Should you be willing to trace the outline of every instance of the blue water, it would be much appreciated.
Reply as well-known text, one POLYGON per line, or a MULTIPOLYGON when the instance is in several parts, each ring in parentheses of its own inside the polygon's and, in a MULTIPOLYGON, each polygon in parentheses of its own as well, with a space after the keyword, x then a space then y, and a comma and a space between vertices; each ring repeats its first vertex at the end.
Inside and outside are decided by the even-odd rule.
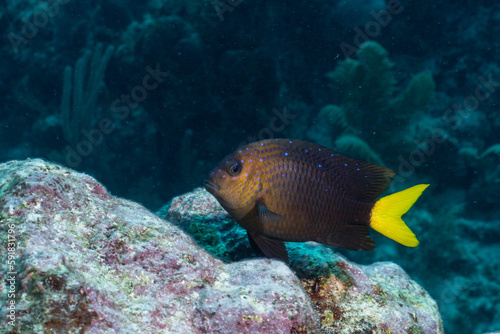
POLYGON ((351 259, 365 264, 384 259, 398 263, 429 292, 438 303, 447 333, 482 333, 500 329, 500 134, 500 39, 500 5, 492 1, 310 1, 255 1, 247 0, 195 1, 138 1, 14 0, 0 3, 0 26, 2 33, 0 72, 0 161, 41 157, 93 175, 115 195, 140 202, 155 211, 175 196, 201 186, 206 173, 239 145, 266 138, 294 138, 316 142, 357 158, 386 165, 398 173, 390 188, 390 193, 420 183, 432 184, 405 219, 422 243, 417 249, 408 249, 376 236, 378 248, 371 253, 342 251, 351 259))

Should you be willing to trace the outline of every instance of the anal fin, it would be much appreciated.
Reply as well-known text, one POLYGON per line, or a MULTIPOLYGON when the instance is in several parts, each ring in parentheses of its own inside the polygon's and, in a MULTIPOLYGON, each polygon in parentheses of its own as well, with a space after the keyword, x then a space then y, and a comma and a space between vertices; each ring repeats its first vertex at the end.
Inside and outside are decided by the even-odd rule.
POLYGON ((253 248, 256 247, 266 255, 267 257, 277 259, 288 263, 289 259, 285 245, 282 241, 265 237, 264 235, 256 233, 252 233, 247 231, 248 237, 251 244, 253 248))
POLYGON ((353 225, 347 225, 340 231, 336 231, 331 233, 325 237, 317 241, 331 246, 340 247, 351 250, 364 250, 366 251, 375 249, 375 244, 373 240, 370 236, 370 232, 367 226, 361 225, 353 225))

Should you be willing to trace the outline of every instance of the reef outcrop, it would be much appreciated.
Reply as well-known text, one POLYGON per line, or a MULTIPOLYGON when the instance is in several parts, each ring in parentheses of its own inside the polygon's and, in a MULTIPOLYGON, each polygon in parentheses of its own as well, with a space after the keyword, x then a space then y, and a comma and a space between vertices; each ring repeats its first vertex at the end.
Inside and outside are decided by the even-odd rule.
MULTIPOLYGON (((293 255, 292 268, 302 269, 308 278, 300 279, 282 262, 266 259, 246 259, 237 262, 225 263, 201 247, 187 233, 196 220, 196 236, 202 235, 202 227, 225 219, 227 224, 215 227, 230 229, 231 221, 209 194, 201 189, 173 200, 166 210, 170 221, 163 219, 134 202, 114 197, 92 177, 38 159, 0 163, 0 233, 4 251, 0 277, 6 284, 0 285, 0 301, 4 311, 0 332, 126 333, 130 332, 175 333, 349 333, 358 330, 370 330, 374 333, 442 333, 442 324, 436 304, 423 288, 409 278, 400 267, 392 263, 378 263, 368 266, 357 265, 328 249, 309 243, 289 248, 293 255)), ((237 245, 244 250, 246 246, 243 240, 237 245)))

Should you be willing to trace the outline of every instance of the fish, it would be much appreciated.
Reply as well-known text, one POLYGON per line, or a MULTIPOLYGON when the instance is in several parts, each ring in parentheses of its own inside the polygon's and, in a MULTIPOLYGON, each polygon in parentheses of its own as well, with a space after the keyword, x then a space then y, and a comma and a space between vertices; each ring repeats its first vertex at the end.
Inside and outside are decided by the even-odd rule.
POLYGON ((388 187, 395 174, 393 170, 383 166, 353 159, 318 144, 292 139, 269 139, 252 143, 241 147, 225 158, 210 173, 204 184, 205 188, 246 231, 250 244, 256 253, 288 263, 289 259, 284 242, 305 242, 312 241, 331 246, 354 250, 374 250, 375 244, 370 235, 369 227, 404 246, 416 247, 419 243, 415 235, 401 218, 413 205, 429 184, 420 184, 376 200, 388 187))

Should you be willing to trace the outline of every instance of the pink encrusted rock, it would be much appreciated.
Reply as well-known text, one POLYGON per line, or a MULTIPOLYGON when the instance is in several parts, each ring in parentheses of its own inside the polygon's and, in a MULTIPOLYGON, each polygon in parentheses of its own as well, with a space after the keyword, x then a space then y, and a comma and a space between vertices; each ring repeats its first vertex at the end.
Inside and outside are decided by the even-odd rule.
MULTIPOLYGON (((112 333, 319 333, 319 319, 308 296, 295 276, 286 265, 280 262, 263 259, 226 264, 207 253, 179 228, 155 215, 136 203, 114 197, 92 177, 41 160, 40 159, 0 163, 0 234, 4 246, 3 261, 0 277, 5 284, 0 285, 0 299, 3 308, 0 332, 112 333), (9 235, 13 244, 6 245, 9 235)), ((211 212, 211 203, 197 207, 200 212, 211 212)))
POLYGON ((173 198, 169 204, 158 213, 162 217, 174 222, 183 229, 187 229, 191 220, 200 218, 209 221, 216 221, 229 218, 229 214, 223 209, 214 197, 207 193, 205 189, 201 188, 197 188, 191 192, 173 198))
POLYGON ((414 281, 396 264, 389 262, 378 262, 368 266, 359 265, 347 260, 342 256, 337 254, 331 254, 331 258, 335 260, 335 269, 329 277, 320 277, 302 280, 304 287, 310 296, 321 319, 323 332, 331 333, 348 334, 354 332, 385 333, 401 334, 414 333, 444 333, 441 319, 437 305, 423 288, 414 281))

